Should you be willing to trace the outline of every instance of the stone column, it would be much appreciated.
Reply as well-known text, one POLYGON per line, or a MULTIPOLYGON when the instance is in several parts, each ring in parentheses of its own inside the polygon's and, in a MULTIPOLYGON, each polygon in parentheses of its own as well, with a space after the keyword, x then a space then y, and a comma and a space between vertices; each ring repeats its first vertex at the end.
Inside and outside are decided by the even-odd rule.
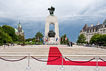
MULTIPOLYGON (((45 37, 47 39, 47 38, 50 38, 48 37, 49 27, 50 24, 54 24, 55 32, 56 34, 54 38, 54 41, 53 40, 51 41, 50 39, 48 42, 46 42, 47 44, 48 42, 52 42, 53 41, 54 42, 54 44, 60 44, 60 40, 59 40, 60 38, 59 38, 59 26, 58 25, 57 17, 56 16, 51 16, 51 15, 46 18, 46 24, 45 24, 45 37), (58 40, 57 39, 58 39, 58 40), (57 40, 57 41, 56 41, 57 40)), ((53 38, 52 38, 53 39, 53 38)))

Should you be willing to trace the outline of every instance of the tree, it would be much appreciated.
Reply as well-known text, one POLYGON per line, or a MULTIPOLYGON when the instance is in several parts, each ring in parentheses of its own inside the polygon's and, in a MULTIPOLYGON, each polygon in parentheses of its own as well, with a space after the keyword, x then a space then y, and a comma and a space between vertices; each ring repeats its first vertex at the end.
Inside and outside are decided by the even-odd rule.
POLYGON ((29 38, 25 40, 26 42, 35 41, 35 38, 29 38))
POLYGON ((11 37, 6 33, 3 31, 2 27, 0 27, 0 45, 3 45, 5 43, 12 43, 13 42, 11 37))
POLYGON ((20 45, 20 43, 25 44, 25 40, 24 36, 20 35, 18 35, 18 39, 19 43, 20 45))
POLYGON ((97 34, 93 35, 90 41, 91 44, 100 45, 105 45, 106 43, 106 34, 102 35, 100 34, 97 34))
POLYGON ((39 32, 37 32, 35 36, 36 42, 41 43, 43 43, 43 34, 39 32))
POLYGON ((66 44, 66 46, 69 42, 69 40, 66 35, 65 33, 62 37, 61 35, 61 39, 60 43, 62 44, 66 44))
POLYGON ((95 45, 99 44, 99 42, 101 35, 99 34, 95 34, 91 37, 90 42, 90 44, 97 44, 95 45))
POLYGON ((35 38, 29 38, 25 40, 25 44, 32 45, 36 44, 35 43, 35 38))
POLYGON ((3 32, 3 36, 2 34, 3 38, 2 36, 3 40, 3 43, 12 43, 13 42, 11 37, 6 33, 3 32))
POLYGON ((4 44, 3 43, 3 35, 2 37, 3 33, 3 30, 1 26, 0 27, 0 45, 4 44))
POLYGON ((12 27, 7 25, 3 25, 2 27, 4 32, 8 34, 12 39, 13 41, 17 41, 17 35, 15 33, 15 29, 12 27))
POLYGON ((106 34, 102 35, 101 36, 99 39, 99 45, 103 45, 106 46, 106 34))
POLYGON ((86 43, 86 38, 84 34, 80 34, 78 38, 77 43, 86 43))

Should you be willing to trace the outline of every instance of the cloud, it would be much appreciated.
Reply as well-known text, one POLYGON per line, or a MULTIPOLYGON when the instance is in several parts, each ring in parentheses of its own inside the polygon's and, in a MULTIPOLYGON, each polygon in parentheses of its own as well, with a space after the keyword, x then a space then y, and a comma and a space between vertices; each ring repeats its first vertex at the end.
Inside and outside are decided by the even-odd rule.
POLYGON ((106 10, 106 4, 105 0, 94 0, 96 1, 92 3, 86 7, 84 7, 86 8, 79 12, 81 13, 78 13, 82 15, 95 16, 106 16, 106 12, 105 14, 106 10))
POLYGON ((31 19, 35 18, 36 19, 37 17, 40 18, 38 17, 43 18, 41 17, 45 18, 48 14, 47 8, 51 6, 52 5, 56 7, 56 11, 55 13, 59 18, 62 17, 74 16, 79 15, 89 15, 93 13, 93 15, 96 11, 97 12, 96 14, 97 16, 99 12, 99 15, 104 14, 105 14, 106 8, 102 8, 106 6, 105 0, 67 0, 69 1, 63 0, 45 0, 47 1, 43 0, 7 0, 3 1, 5 0, 0 0, 0 17, 6 17, 13 18, 13 19, 18 17, 27 18, 25 19, 31 18, 29 19, 33 18, 31 19))
POLYGON ((5 24, 10 25, 16 28, 19 20, 20 18, 21 22, 21 23, 25 32, 26 37, 34 37, 35 33, 39 31, 42 31, 40 32, 44 33, 44 26, 46 17, 49 15, 48 8, 49 7, 54 6, 56 9, 55 14, 58 18, 60 29, 60 35, 64 34, 64 33, 68 34, 69 39, 71 34, 71 40, 75 41, 80 31, 84 24, 96 24, 98 20, 102 23, 103 21, 106 17, 106 4, 105 0, 0 0, 0 25, 1 25, 5 24), (68 27, 70 31, 66 30, 68 27), (73 31, 77 33, 74 33, 73 35, 73 31), (40 29, 39 27, 40 25, 40 29))

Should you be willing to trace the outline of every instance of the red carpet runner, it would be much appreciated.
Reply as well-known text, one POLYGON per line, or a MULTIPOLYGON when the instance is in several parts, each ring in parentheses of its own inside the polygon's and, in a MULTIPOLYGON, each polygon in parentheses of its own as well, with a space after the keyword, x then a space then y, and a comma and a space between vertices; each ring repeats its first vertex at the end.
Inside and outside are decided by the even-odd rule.
MULTIPOLYGON (((85 62, 83 61, 77 61, 78 63, 77 63, 70 61, 65 61, 64 57, 62 61, 62 59, 62 55, 58 48, 56 47, 50 47, 49 52, 48 60, 47 65, 62 65, 62 63, 63 61, 63 65, 70 65, 83 66, 96 66, 97 64, 97 62, 96 61, 92 61, 84 63, 80 63, 81 62, 85 62), (53 60, 54 60, 54 61, 53 62, 53 60)), ((106 66, 106 62, 100 61, 98 61, 98 66, 106 66)))

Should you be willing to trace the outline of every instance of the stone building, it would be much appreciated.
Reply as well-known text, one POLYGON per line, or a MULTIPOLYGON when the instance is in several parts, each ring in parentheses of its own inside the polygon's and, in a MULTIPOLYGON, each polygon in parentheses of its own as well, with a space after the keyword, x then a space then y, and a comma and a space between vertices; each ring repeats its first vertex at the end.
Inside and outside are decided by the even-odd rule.
POLYGON ((106 20, 102 23, 104 24, 100 24, 98 21, 97 25, 93 26, 93 24, 89 27, 86 23, 85 25, 81 31, 80 30, 80 34, 84 34, 86 38, 86 41, 89 42, 91 38, 94 34, 106 34, 106 20))
POLYGON ((24 36, 24 32, 22 28, 20 21, 18 25, 18 26, 15 30, 16 35, 19 35, 24 36))

